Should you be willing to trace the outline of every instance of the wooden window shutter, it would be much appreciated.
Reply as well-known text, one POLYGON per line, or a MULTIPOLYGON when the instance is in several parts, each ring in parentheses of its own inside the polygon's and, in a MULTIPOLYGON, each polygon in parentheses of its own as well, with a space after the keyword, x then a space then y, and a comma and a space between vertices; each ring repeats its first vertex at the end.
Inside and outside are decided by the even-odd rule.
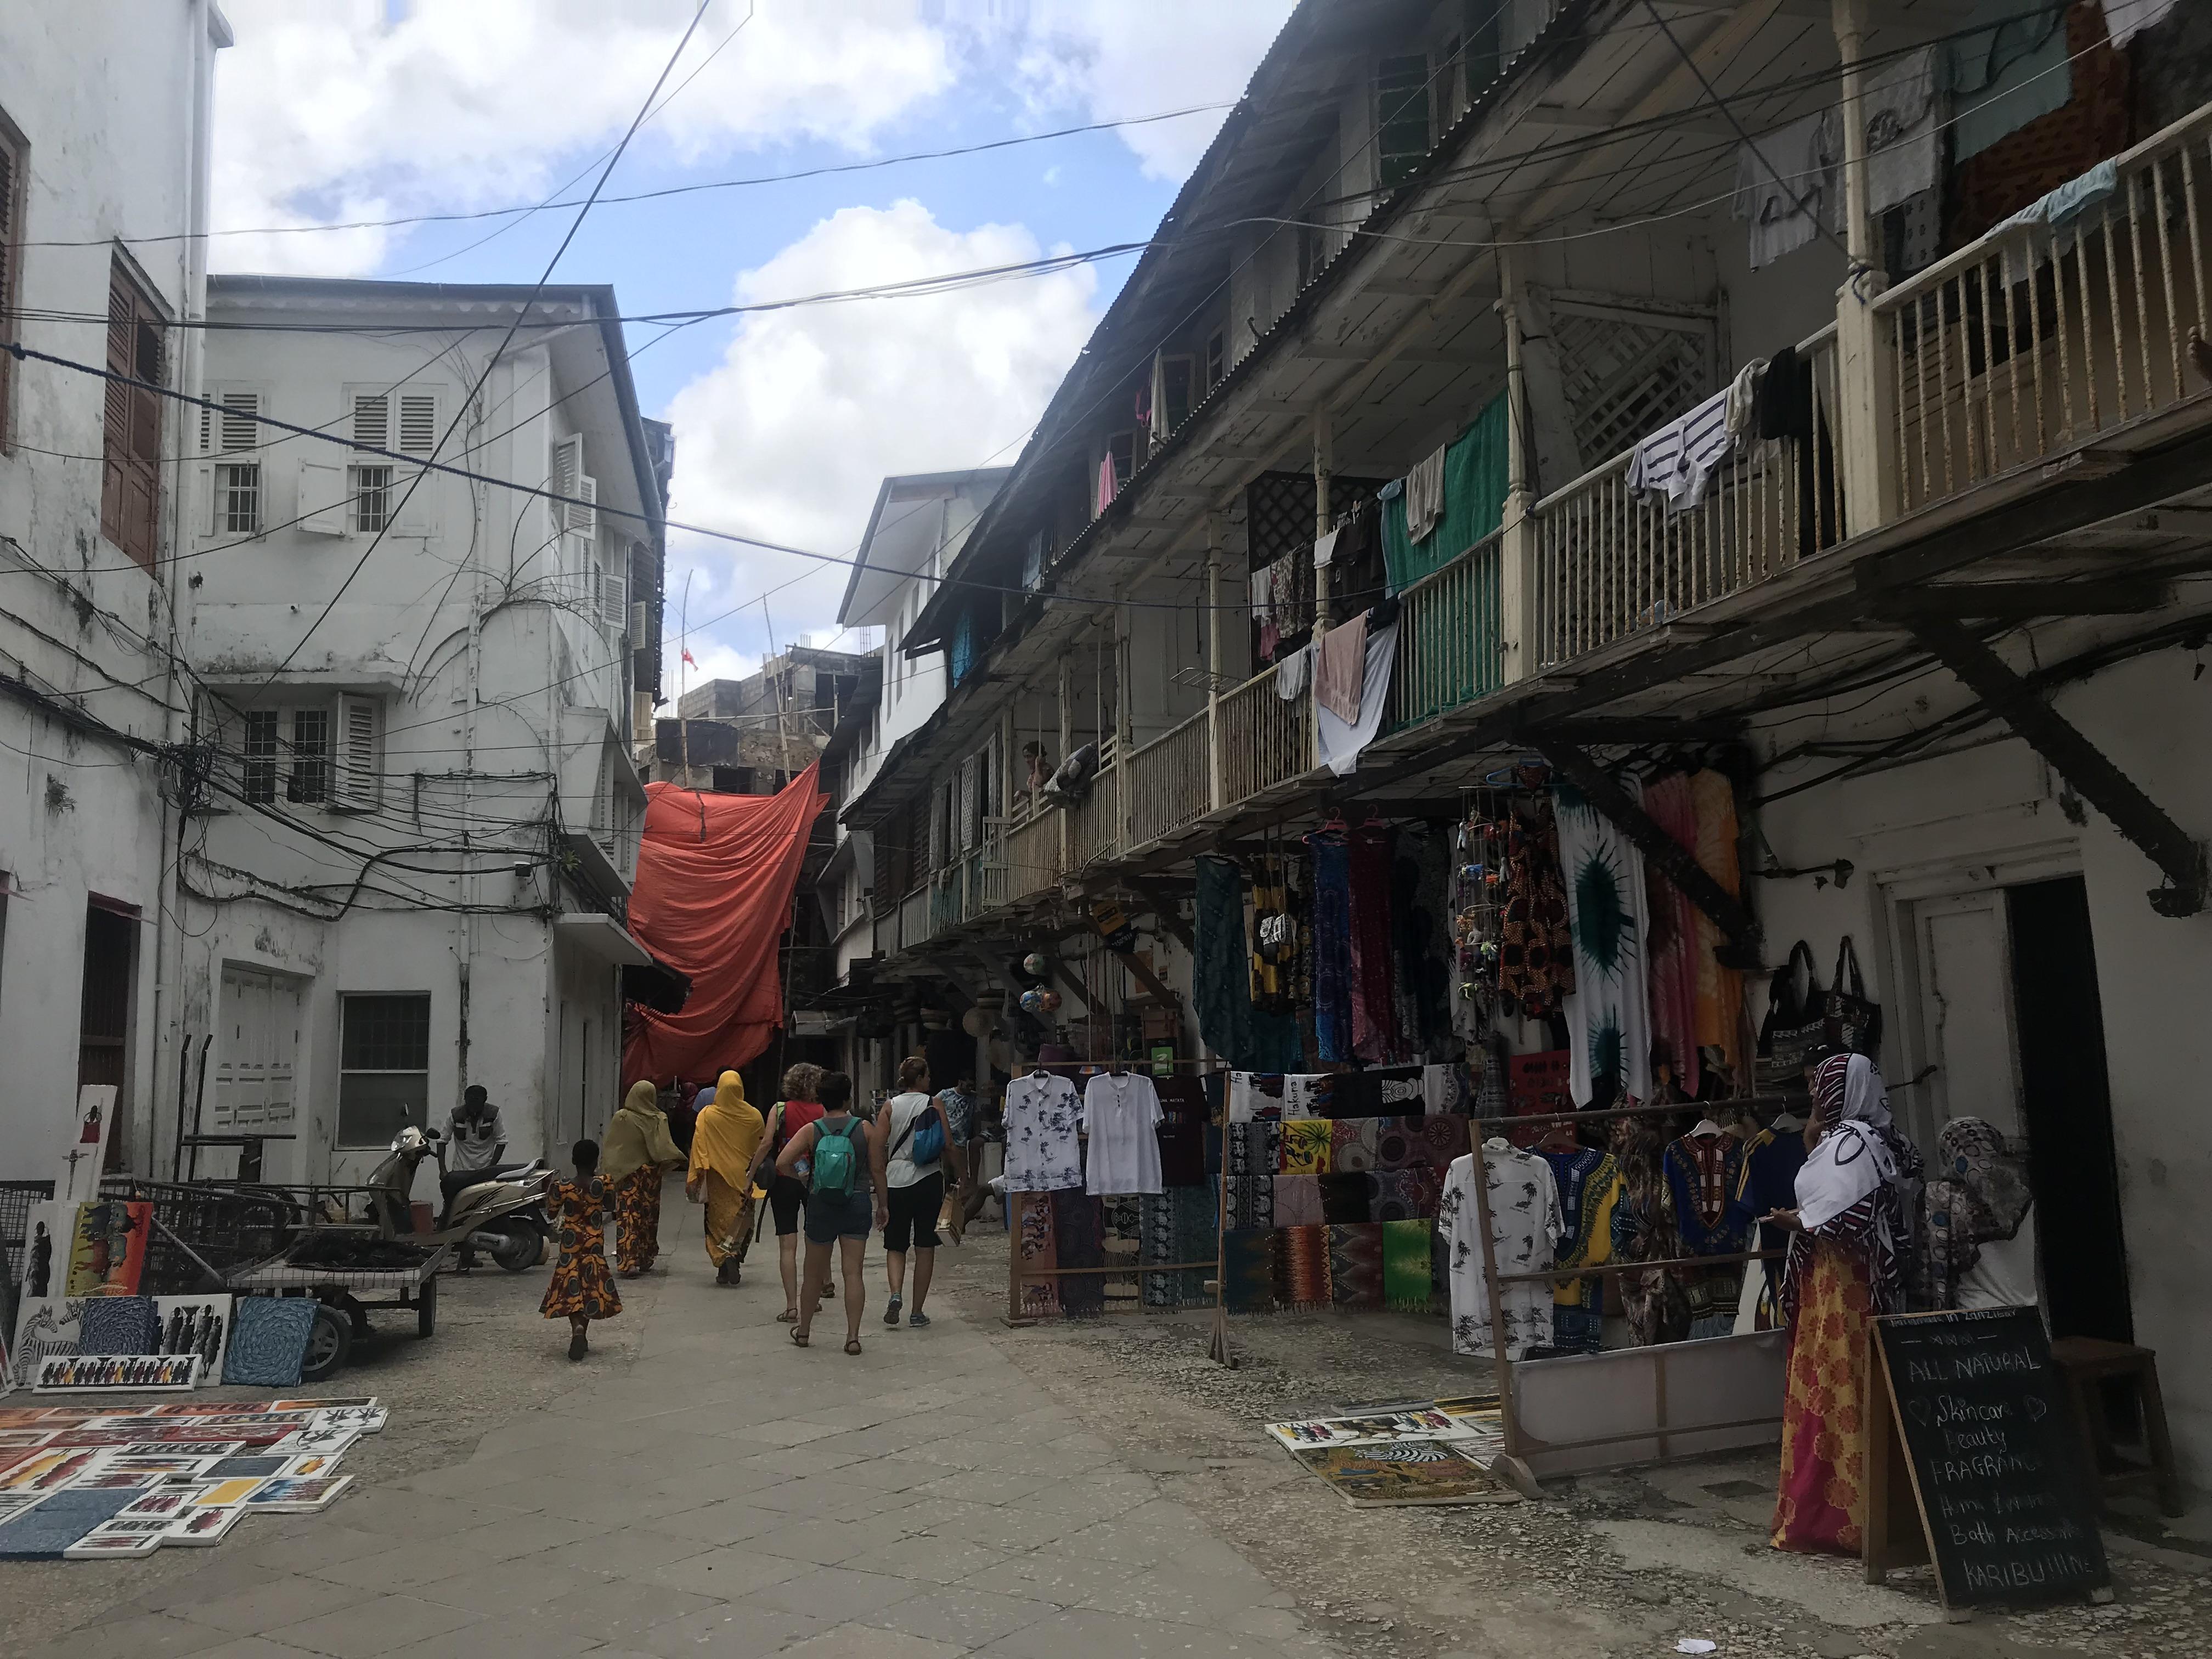
POLYGON ((434 451, 438 439, 436 393, 403 392, 398 395, 398 449, 405 453, 429 456, 434 451))
MULTIPOLYGON (((18 331, 15 315, 17 286, 18 245, 22 240, 23 155, 5 120, 0 120, 0 344, 15 342, 18 331)), ((12 447, 12 403, 14 358, 0 352, 0 453, 12 447)))
POLYGON ((260 394, 254 391, 225 391, 210 393, 208 401, 222 406, 219 426, 215 410, 204 404, 200 410, 199 447, 203 453, 215 449, 219 436, 221 450, 227 452, 258 449, 260 446, 260 394))
POLYGON ((583 539, 592 540, 596 538, 598 525, 596 505, 597 480, 587 475, 579 475, 573 493, 580 500, 568 507, 568 526, 583 539))
POLYGON ((379 450, 390 449, 389 399, 386 393, 356 393, 352 399, 351 421, 351 441, 356 447, 379 450))
MULTIPOLYGON (((113 379, 105 381, 101 532, 141 564, 151 568, 158 550, 162 399, 154 389, 113 379)), ((112 265, 106 365, 111 374, 158 386, 165 378, 164 321, 118 259, 112 265)))
POLYGON ((347 533, 347 514, 349 501, 345 466, 303 458, 299 464, 297 502, 295 514, 298 528, 311 534, 341 537, 347 533))
POLYGON ((335 743, 336 786, 331 797, 333 805, 348 811, 374 811, 380 803, 381 706, 376 698, 342 695, 338 699, 338 728, 335 743))

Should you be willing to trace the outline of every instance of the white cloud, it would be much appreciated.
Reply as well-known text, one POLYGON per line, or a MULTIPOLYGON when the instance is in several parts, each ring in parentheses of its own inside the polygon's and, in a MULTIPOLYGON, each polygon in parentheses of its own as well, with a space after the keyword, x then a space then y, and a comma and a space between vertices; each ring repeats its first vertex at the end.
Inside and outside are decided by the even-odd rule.
MULTIPOLYGON (((218 57, 215 195, 218 228, 310 223, 497 206, 546 194, 567 175, 553 169, 619 139, 695 9, 689 0, 416 0, 393 21, 383 0, 301 5, 295 0, 229 0, 238 44, 218 57)), ((710 9, 668 84, 699 72, 643 130, 638 141, 687 159, 809 138, 862 151, 887 124, 949 88, 954 72, 942 32, 917 21, 915 0, 754 0, 752 21, 730 38, 748 11, 742 0, 726 0, 710 9)), ((219 269, 356 274, 376 269, 392 234, 366 231, 219 239, 214 262, 219 269)))
MULTIPOLYGON (((1043 276, 1004 281, 938 295, 825 305, 747 317, 720 362, 679 391, 665 414, 678 431, 672 516, 842 556, 857 545, 884 476, 1007 464, 1092 327, 1093 275, 1082 267, 1043 276)), ((888 209, 845 208, 736 283, 737 299, 747 302, 1034 259, 1042 252, 1024 227, 987 224, 964 233, 941 227, 921 204, 905 199, 888 209)), ((690 599, 693 617, 725 611, 775 583, 804 574, 803 581, 769 600, 779 640, 830 622, 848 573, 841 565, 808 573, 803 560, 712 544, 678 533, 672 539, 672 593, 686 563, 701 570, 690 599)), ((745 625, 748 639, 759 621, 757 605, 745 625)))
MULTIPOLYGON (((1292 9, 1293 0, 1235 0, 1235 3, 1189 3, 1189 0, 1033 0, 1018 55, 1018 80, 1035 105, 1073 105, 1097 119, 1120 118, 1238 98, 1292 9)), ((1119 130, 1119 135, 1149 176, 1181 182, 1200 159, 1225 117, 1226 111, 1119 130)))

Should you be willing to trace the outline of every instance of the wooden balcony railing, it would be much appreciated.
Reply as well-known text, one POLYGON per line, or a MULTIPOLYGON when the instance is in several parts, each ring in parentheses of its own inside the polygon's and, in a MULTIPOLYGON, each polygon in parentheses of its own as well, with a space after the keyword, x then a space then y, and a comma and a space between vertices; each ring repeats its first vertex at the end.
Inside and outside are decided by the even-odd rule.
POLYGON ((1210 775, 1211 763, 1209 714, 1203 709, 1158 739, 1131 752, 1127 770, 1129 805, 1129 845, 1140 847, 1199 818, 1212 806, 1210 775))
POLYGON ((1006 835, 1000 847, 1005 875, 1002 902, 1013 902, 1054 888, 1058 880, 1060 814, 1048 811, 1030 817, 1006 835))
POLYGON ((1237 805, 1304 773, 1314 764, 1310 688, 1287 700, 1278 695, 1277 668, 1271 665, 1221 698, 1218 704, 1223 804, 1237 805))
POLYGON ((1500 605, 1500 545, 1503 532, 1496 532, 1444 566, 1409 586, 1401 593, 1401 622, 1386 723, 1392 730, 1412 725, 1500 688, 1503 665, 1500 605))
POLYGON ((1893 456, 1901 511, 1912 511, 2022 465, 2067 452, 2117 425, 2167 408, 2207 385, 2186 359, 2190 330, 2212 330, 2212 264, 2206 244, 2212 221, 2212 106, 2207 106, 2115 159, 2110 194, 2083 191, 2087 204, 2059 227, 2001 227, 1876 300, 1882 361, 1894 400, 1893 456))
POLYGON ((1698 505, 1675 513, 1664 497, 1631 491, 1626 483, 1633 451, 1615 457, 1536 505, 1534 532, 1535 662, 1551 667, 1676 619, 1692 608, 1759 582, 1840 539, 1844 525, 1837 438, 1838 368, 1833 326, 1797 348, 1812 371, 1811 437, 1742 442, 1716 470, 1698 505))

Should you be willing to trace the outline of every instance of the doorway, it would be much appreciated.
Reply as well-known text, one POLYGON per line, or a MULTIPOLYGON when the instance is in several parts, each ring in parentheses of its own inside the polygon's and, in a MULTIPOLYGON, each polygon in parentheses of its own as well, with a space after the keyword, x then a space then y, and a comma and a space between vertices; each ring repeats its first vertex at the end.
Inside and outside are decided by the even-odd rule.
POLYGON ((2078 873, 1917 899, 1911 903, 1911 981, 1916 1026, 1909 1060, 1929 1071, 1909 1093, 1925 1146, 1949 1118, 1978 1116, 2025 1145, 2044 1310, 2052 1334, 2131 1341, 2132 1322, 2098 981, 2085 882, 2078 873))
POLYGON ((88 905, 81 996, 79 1085, 112 1085, 118 1091, 108 1133, 104 1169, 111 1173, 125 1169, 130 1152, 125 1144, 131 1115, 126 1108, 134 963, 138 924, 136 917, 106 907, 96 901, 88 905))

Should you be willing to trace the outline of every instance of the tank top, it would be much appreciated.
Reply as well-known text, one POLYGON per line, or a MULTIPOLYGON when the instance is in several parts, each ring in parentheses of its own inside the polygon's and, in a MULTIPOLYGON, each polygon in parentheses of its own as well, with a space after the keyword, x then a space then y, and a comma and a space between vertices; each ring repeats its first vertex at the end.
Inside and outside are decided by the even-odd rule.
POLYGON ((824 1114, 823 1107, 817 1102, 793 1100, 781 1103, 782 1115, 780 1121, 774 1150, 778 1155, 799 1129, 822 1118, 824 1114))

